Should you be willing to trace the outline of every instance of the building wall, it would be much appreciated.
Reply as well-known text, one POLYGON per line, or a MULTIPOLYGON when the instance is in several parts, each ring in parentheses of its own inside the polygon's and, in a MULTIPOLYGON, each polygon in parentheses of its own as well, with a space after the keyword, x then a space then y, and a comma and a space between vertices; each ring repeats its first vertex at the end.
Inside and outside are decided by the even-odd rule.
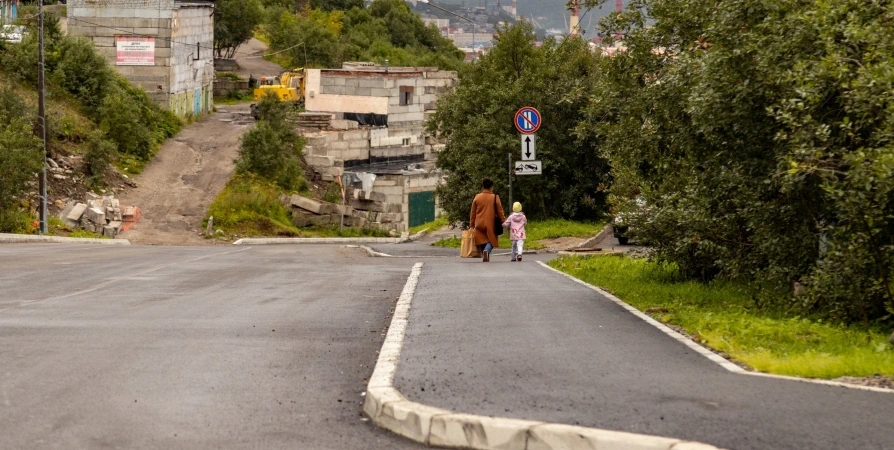
POLYGON ((313 112, 328 112, 341 113, 348 112, 368 114, 387 114, 388 108, 388 99, 384 97, 371 97, 372 87, 366 88, 370 90, 358 91, 360 81, 357 81, 358 86, 352 86, 354 89, 349 92, 346 88, 350 77, 341 76, 337 77, 321 77, 321 69, 311 69, 307 71, 306 92, 306 110, 313 112))
POLYGON ((180 116, 191 114, 197 115, 210 110, 212 105, 213 59, 210 49, 213 43, 213 31, 212 4, 200 2, 181 2, 173 0, 68 0, 68 31, 71 35, 88 37, 92 40, 98 52, 103 55, 117 72, 142 89, 161 106, 170 109, 180 116), (130 35, 155 36, 154 66, 116 66, 116 36, 130 35), (192 61, 197 41, 203 46, 199 61, 192 61))
POLYGON ((210 111, 213 104, 213 90, 212 85, 214 76, 212 47, 214 36, 212 8, 205 4, 179 3, 175 6, 172 17, 172 39, 178 42, 172 49, 170 110, 181 116, 193 115, 197 116, 210 111))

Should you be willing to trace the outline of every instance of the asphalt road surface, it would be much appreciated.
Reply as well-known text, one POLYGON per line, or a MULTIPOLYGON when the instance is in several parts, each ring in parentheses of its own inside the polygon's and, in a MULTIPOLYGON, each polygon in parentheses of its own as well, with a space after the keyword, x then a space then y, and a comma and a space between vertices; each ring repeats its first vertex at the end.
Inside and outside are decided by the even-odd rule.
POLYGON ((537 254, 518 264, 494 257, 491 263, 455 258, 426 260, 413 301, 407 331, 395 381, 396 388, 412 401, 459 412, 561 423, 693 440, 731 449, 894 449, 894 393, 882 393, 733 374, 686 347, 595 292, 536 264, 537 254))
POLYGON ((361 415, 362 398, 395 303, 413 264, 413 260, 373 259, 358 251, 335 247, 275 246, 247 248, 221 247, 62 246, 63 245, 0 245, 0 449, 91 448, 127 448, 400 449, 421 447, 373 426, 361 415))

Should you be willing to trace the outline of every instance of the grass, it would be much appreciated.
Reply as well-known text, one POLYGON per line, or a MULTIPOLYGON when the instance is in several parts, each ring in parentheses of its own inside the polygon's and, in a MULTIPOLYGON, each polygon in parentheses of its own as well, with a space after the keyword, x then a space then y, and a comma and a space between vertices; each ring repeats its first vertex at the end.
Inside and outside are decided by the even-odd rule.
MULTIPOLYGON (((551 219, 540 221, 530 221, 526 226, 526 234, 527 238, 525 244, 526 249, 536 250, 545 248, 544 240, 570 237, 579 238, 586 238, 594 236, 600 232, 606 225, 602 222, 578 222, 561 219, 551 219)), ((431 245, 447 248, 461 248, 461 239, 454 237, 448 237, 440 240, 431 245)), ((512 248, 508 230, 500 238, 500 248, 512 248)))
MULTIPOLYGON (((226 238, 229 234, 244 237, 359 237, 363 236, 378 237, 388 236, 386 232, 380 230, 353 228, 339 229, 338 225, 316 228, 296 228, 292 222, 290 209, 279 198, 287 193, 276 186, 257 177, 248 175, 235 175, 212 203, 207 216, 213 216, 215 230, 221 230, 226 238)), ((203 223, 203 227, 207 227, 207 218, 203 223)))
POLYGON ((447 217, 442 217, 433 221, 413 227, 409 228, 409 234, 413 235, 420 232, 424 230, 435 230, 443 227, 449 224, 447 217))
POLYGON ((601 256, 588 258, 564 257, 549 262, 552 267, 610 291, 626 302, 663 322, 681 327, 701 343, 759 371, 784 375, 829 379, 845 376, 859 377, 877 375, 894 376, 894 348, 886 343, 887 333, 858 327, 844 327, 792 316, 780 312, 757 309, 753 300, 756 288, 719 282, 707 284, 679 280, 674 268, 640 259, 612 256, 601 256))

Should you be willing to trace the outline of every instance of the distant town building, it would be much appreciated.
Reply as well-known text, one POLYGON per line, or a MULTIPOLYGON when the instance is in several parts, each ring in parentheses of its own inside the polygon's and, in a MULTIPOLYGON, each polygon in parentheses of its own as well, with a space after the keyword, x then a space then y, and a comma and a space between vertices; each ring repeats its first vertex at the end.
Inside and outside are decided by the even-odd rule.
POLYGON ((179 116, 200 115, 210 111, 213 105, 213 16, 214 0, 68 0, 68 34, 89 37, 100 53, 106 57, 114 68, 132 83, 143 88, 152 99, 179 116))

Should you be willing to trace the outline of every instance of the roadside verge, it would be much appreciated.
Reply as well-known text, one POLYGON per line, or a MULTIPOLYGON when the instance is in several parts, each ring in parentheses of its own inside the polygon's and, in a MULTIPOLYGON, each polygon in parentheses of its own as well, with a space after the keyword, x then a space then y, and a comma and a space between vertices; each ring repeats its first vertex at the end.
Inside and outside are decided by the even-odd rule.
POLYGON ((424 263, 415 263, 395 308, 393 317, 368 386, 363 410, 376 425, 422 444, 441 447, 480 449, 563 450, 593 449, 610 450, 717 450, 715 446, 669 438, 551 423, 457 413, 409 401, 393 386, 393 382, 408 323, 411 304, 424 263))
POLYGON ((893 394, 894 390, 870 386, 866 386, 822 379, 795 377, 796 376, 779 375, 748 370, 737 364, 669 327, 605 290, 552 267, 538 260, 539 264, 548 270, 567 278, 598 293, 607 298, 632 314, 656 328, 668 336, 688 347, 695 352, 705 357, 730 372, 740 374, 826 385, 851 389, 863 390, 893 394))
POLYGON ((15 234, 0 233, 0 244, 25 243, 48 243, 71 244, 87 244, 110 245, 130 245, 129 241, 125 239, 107 239, 85 238, 76 238, 53 236, 23 235, 15 234))

